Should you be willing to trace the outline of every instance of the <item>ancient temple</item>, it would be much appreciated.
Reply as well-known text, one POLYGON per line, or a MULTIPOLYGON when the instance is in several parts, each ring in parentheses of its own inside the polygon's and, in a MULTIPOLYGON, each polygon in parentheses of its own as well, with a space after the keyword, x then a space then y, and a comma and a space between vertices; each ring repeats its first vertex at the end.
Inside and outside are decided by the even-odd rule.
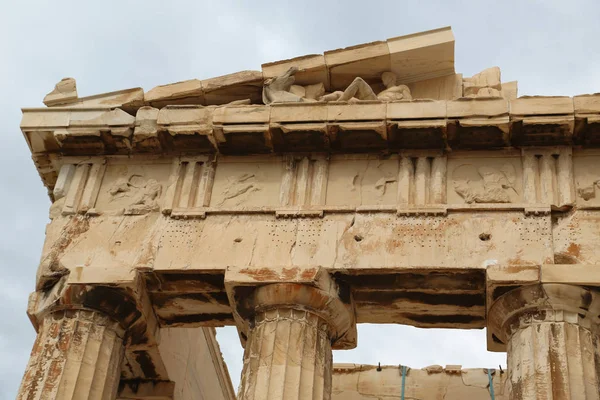
POLYGON ((27 312, 38 335, 18 395, 18 399, 236 399, 215 335, 214 327, 236 325, 245 353, 238 400, 287 399, 600 399, 600 94, 565 97, 517 97, 517 82, 502 82, 499 68, 493 67, 467 78, 454 69, 454 37, 449 27, 435 30, 264 64, 260 71, 245 71, 214 78, 79 97, 74 79, 64 79, 44 98, 45 108, 24 108, 21 129, 52 203, 44 248, 27 312), (453 365, 424 367, 332 364, 332 350, 356 347, 358 323, 404 324, 427 328, 488 329, 488 350, 508 353, 506 370, 466 369, 453 365))

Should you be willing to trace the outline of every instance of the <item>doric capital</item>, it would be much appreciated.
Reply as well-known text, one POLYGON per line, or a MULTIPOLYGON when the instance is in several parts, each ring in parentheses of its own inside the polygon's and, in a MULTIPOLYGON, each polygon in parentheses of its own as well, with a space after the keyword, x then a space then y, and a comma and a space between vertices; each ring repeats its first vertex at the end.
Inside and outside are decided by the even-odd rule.
POLYGON ((141 274, 135 271, 123 271, 119 277, 116 271, 97 271, 78 266, 74 271, 62 277, 51 286, 35 292, 30 295, 28 307, 28 315, 39 334, 43 328, 43 323, 50 317, 68 312, 93 312, 116 323, 122 332, 126 347, 122 373, 127 379, 156 380, 168 380, 168 375, 158 348, 160 340, 160 328, 145 288, 145 280, 141 274))
POLYGON ((36 329, 40 324, 45 316, 57 311, 68 310, 90 310, 97 311, 115 320, 125 331, 133 333, 127 336, 130 345, 155 343, 155 336, 158 332, 158 325, 146 294, 141 276, 133 274, 130 281, 122 281, 117 284, 109 284, 105 282, 89 282, 85 280, 85 276, 77 276, 77 272, 64 276, 48 289, 34 292, 30 295, 28 307, 28 314, 36 329))
POLYGON ((351 293, 346 287, 340 285, 331 278, 327 271, 320 267, 258 268, 254 267, 242 268, 233 268, 229 267, 225 275, 225 285, 243 343, 248 338, 248 330, 254 325, 254 317, 259 313, 270 310, 286 308, 306 311, 316 315, 325 321, 329 328, 329 334, 335 349, 348 349, 356 347, 356 329, 354 308, 351 293))
POLYGON ((488 315, 488 328, 499 341, 506 344, 512 334, 518 329, 533 324, 545 322, 566 322, 573 323, 588 329, 597 329, 600 324, 600 291, 580 286, 565 284, 542 283, 523 286, 512 290, 499 297, 490 308, 488 315))

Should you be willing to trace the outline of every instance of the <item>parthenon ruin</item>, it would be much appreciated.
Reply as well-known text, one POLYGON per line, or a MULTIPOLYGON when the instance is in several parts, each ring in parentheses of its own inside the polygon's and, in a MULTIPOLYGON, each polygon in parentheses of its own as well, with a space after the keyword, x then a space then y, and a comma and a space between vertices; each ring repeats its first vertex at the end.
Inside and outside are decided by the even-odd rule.
POLYGON ((21 129, 52 203, 36 284, 27 311, 37 335, 17 399, 188 399, 232 400, 236 398, 213 328, 236 325, 245 353, 238 400, 501 399, 600 400, 600 94, 569 97, 517 96, 517 82, 502 82, 498 66, 466 78, 454 69, 454 37, 450 27, 435 30, 264 64, 260 71, 244 71, 220 77, 79 97, 75 80, 66 77, 44 98, 45 108, 24 108, 21 129), (358 323, 402 324, 425 328, 487 329, 487 350, 507 353, 507 369, 464 369, 456 365, 424 367, 332 364, 332 350, 356 348, 358 323))

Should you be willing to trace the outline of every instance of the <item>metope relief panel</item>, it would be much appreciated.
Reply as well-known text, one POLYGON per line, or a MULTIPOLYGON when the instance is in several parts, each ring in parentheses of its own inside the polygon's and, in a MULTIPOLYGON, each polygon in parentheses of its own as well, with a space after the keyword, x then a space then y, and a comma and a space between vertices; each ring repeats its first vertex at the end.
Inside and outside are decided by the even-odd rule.
POLYGON ((280 203, 280 190, 284 169, 284 164, 280 158, 275 159, 250 161, 246 158, 223 157, 219 159, 215 172, 214 184, 210 204, 211 208, 233 208, 256 207, 277 207, 280 203))
POLYGON ((586 153, 578 154, 573 158, 574 166, 575 185, 576 191, 577 204, 579 207, 592 206, 596 207, 600 205, 600 152, 595 154, 586 153))
POLYGON ((171 163, 167 161, 156 161, 146 164, 135 164, 124 160, 114 159, 108 163, 99 193, 96 208, 98 212, 131 215, 139 215, 159 211, 165 191, 165 185, 169 178, 171 163))
POLYGON ((394 155, 384 158, 366 155, 357 155, 353 156, 340 156, 334 157, 330 160, 327 187, 326 204, 330 206, 358 206, 395 205, 398 191, 398 156, 394 155))
POLYGON ((447 194, 448 204, 488 204, 522 203, 522 169, 520 157, 504 157, 498 158, 482 156, 478 157, 457 157, 448 159, 448 175, 447 194))

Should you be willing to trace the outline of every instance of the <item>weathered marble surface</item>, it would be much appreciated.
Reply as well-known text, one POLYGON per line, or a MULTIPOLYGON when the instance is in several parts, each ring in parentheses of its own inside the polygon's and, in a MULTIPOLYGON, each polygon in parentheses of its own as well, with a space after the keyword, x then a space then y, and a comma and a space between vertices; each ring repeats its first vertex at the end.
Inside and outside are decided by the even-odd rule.
MULTIPOLYGON (((206 386, 208 398, 233 398, 227 375, 208 327, 235 324, 246 350, 241 398, 331 398, 331 350, 356 346, 356 323, 403 323, 421 327, 488 328, 488 350, 508 352, 509 372, 495 375, 499 398, 598 398, 597 288, 600 284, 600 175, 600 95, 517 98, 517 82, 503 83, 497 66, 467 78, 454 71, 454 38, 449 27, 435 30, 262 65, 262 71, 243 71, 219 77, 166 84, 144 92, 141 87, 79 98, 74 78, 63 79, 45 99, 46 108, 24 109, 21 128, 52 203, 35 291, 31 296, 27 313, 40 333, 19 396, 67 391, 68 397, 112 398, 120 375, 119 397, 126 398, 194 399, 203 386, 193 378, 212 359, 215 384, 206 386), (63 347, 62 341, 93 334, 113 338, 63 347), (194 335, 187 329, 204 328, 204 342, 194 335), (184 352, 201 354, 181 360, 184 352)), ((482 370, 465 371, 451 366, 409 372, 411 396, 481 397, 489 390, 482 370)), ((333 386, 333 398, 397 398, 398 370, 347 369, 333 386)))
MULTIPOLYGON (((422 369, 407 368, 407 373, 404 386, 405 399, 450 400, 489 400, 491 396, 487 369, 461 369, 461 365, 448 365, 444 367, 437 365, 433 365, 422 369)), ((402 387, 402 375, 400 366, 381 366, 379 371, 378 366, 354 364, 333 364, 332 400, 360 400, 383 399, 388 400, 401 399, 402 387)), ((504 388, 504 384, 508 374, 497 369, 491 370, 495 400, 508 400, 509 398, 504 388)))

